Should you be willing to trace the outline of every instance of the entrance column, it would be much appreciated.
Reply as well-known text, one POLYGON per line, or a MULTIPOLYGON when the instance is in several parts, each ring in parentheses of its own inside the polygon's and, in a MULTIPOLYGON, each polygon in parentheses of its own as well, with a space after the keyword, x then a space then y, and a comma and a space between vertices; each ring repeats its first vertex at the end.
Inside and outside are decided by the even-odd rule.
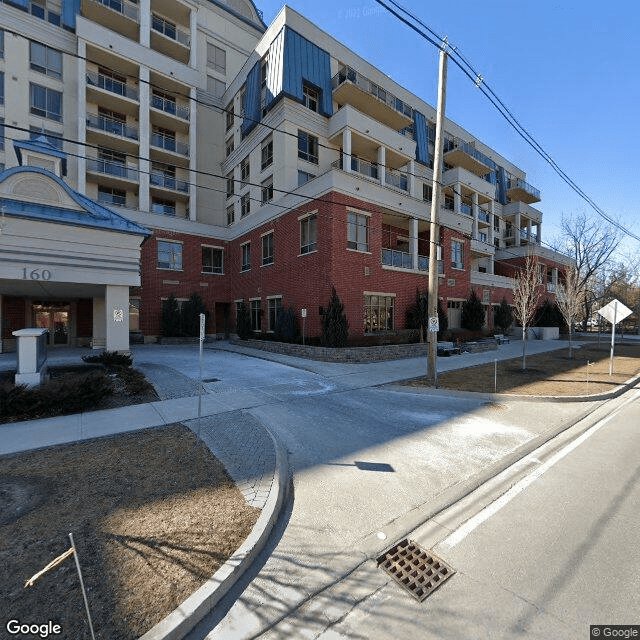
POLYGON ((93 300, 93 328, 91 344, 93 349, 104 349, 106 344, 105 299, 94 297, 93 300))
POLYGON ((129 351, 129 287, 121 285, 107 285, 105 299, 106 351, 129 351))

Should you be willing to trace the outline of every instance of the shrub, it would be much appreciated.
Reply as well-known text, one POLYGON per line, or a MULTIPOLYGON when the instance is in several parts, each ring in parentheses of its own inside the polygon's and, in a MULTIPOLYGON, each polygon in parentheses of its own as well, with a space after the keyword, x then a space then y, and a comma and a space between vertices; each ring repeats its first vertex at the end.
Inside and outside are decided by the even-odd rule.
POLYGON ((244 302, 240 302, 237 309, 236 330, 237 335, 240 339, 245 340, 251 337, 253 332, 252 333, 251 318, 248 309, 244 302))
POLYGON ((556 304, 547 299, 536 311, 533 322, 531 324, 535 327, 563 327, 565 324, 562 314, 556 304))
POLYGON ((153 385, 149 383, 143 373, 131 367, 123 367, 118 369, 117 370, 117 375, 124 384, 126 393, 133 396, 146 394, 149 393, 155 393, 153 385))
POLYGON ((483 327, 485 319, 484 309, 480 300, 472 288, 469 298, 463 302, 461 316, 461 327, 472 331, 479 331, 483 327))
POLYGON ((505 300, 504 296, 499 306, 496 310, 494 317, 494 323, 495 327, 504 333, 506 333, 513 323, 513 313, 512 309, 505 300))
POLYGON ((348 321, 344 312, 344 307, 340 300, 334 287, 332 287, 331 299, 328 307, 323 314, 322 323, 322 333, 321 340, 322 346, 329 347, 342 347, 346 346, 348 339, 348 321))
POLYGON ((438 335, 439 339, 443 339, 444 335, 447 333, 448 327, 448 317, 447 312, 442 305, 442 300, 439 299, 437 308, 439 321, 439 328, 438 335))
POLYGON ((284 342, 297 342, 300 336, 300 332, 298 320, 294 306, 287 309, 279 309, 276 317, 275 330, 276 338, 284 342))
POLYGON ((132 359, 130 355, 116 352, 105 351, 99 354, 82 356, 82 360, 86 363, 94 363, 101 364, 108 368, 119 367, 130 367, 132 364, 132 359))
POLYGON ((406 310, 406 326, 410 329, 417 330, 419 334, 419 342, 424 342, 425 335, 428 328, 428 296, 427 292, 421 293, 416 287, 416 298, 414 303, 406 310))
POLYGON ((200 330, 200 313, 205 314, 205 320, 209 315, 203 300, 199 294, 193 293, 181 309, 181 331, 182 335, 190 337, 198 337, 200 330))
POLYGON ((171 293, 166 300, 162 301, 161 332, 164 337, 179 337, 181 334, 181 318, 179 306, 175 294, 171 293))

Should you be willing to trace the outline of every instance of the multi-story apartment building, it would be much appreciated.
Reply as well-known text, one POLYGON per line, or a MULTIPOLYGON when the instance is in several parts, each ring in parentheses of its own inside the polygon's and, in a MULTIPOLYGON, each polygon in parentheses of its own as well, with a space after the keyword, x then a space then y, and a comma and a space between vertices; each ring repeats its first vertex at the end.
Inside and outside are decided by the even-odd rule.
POLYGON ((151 338, 159 334, 162 303, 172 292, 181 300, 200 293, 211 313, 207 333, 229 331, 240 300, 250 308, 254 330, 272 331, 279 307, 307 308, 307 333, 319 334, 322 308, 334 285, 342 298, 353 335, 400 329, 417 288, 426 289, 429 246, 439 251, 439 295, 448 309, 450 326, 458 326, 461 303, 474 287, 487 307, 487 325, 491 327, 491 306, 512 297, 514 271, 528 252, 540 257, 542 286, 552 295, 566 258, 541 246, 542 213, 534 207, 541 194, 527 182, 525 173, 450 120, 446 127, 440 238, 429 239, 435 110, 287 6, 267 29, 251 0, 145 0, 137 4, 124 0, 62 0, 62 6, 15 0, 0 7, 4 37, 2 72, 5 132, 4 163, 8 170, 0 176, 3 215, 0 254, 1 335, 7 348, 14 329, 35 324, 50 327, 60 343, 126 348, 129 328, 151 338), (86 242, 87 219, 58 211, 82 207, 103 222, 100 233, 114 234, 112 261, 108 241, 86 242), (67 241, 52 247, 36 227, 34 205, 41 225, 46 216, 67 241), (140 273, 117 278, 122 246, 142 263, 140 273), (28 176, 35 198, 14 185, 22 173, 28 176), (44 135, 55 148, 27 140, 44 135), (46 192, 66 192, 53 201, 46 192), (95 275, 98 251, 101 275, 95 275), (33 249, 22 255, 22 244, 33 249))

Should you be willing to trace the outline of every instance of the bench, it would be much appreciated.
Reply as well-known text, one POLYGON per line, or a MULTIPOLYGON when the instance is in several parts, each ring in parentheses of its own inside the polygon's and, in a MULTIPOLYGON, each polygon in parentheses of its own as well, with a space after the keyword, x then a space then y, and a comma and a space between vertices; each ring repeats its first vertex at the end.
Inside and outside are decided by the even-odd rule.
POLYGON ((504 335, 505 334, 495 334, 494 337, 498 345, 506 343, 509 343, 510 341, 509 337, 504 335))

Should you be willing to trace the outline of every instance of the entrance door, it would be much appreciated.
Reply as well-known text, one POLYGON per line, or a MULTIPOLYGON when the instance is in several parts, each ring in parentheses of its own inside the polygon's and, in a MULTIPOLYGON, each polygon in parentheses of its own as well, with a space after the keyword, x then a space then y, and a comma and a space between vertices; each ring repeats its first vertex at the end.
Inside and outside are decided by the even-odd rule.
POLYGON ((34 323, 37 328, 43 328, 48 330, 47 342, 49 346, 61 346, 69 344, 69 324, 70 314, 69 305, 57 305, 53 304, 34 304, 33 309, 34 323))

